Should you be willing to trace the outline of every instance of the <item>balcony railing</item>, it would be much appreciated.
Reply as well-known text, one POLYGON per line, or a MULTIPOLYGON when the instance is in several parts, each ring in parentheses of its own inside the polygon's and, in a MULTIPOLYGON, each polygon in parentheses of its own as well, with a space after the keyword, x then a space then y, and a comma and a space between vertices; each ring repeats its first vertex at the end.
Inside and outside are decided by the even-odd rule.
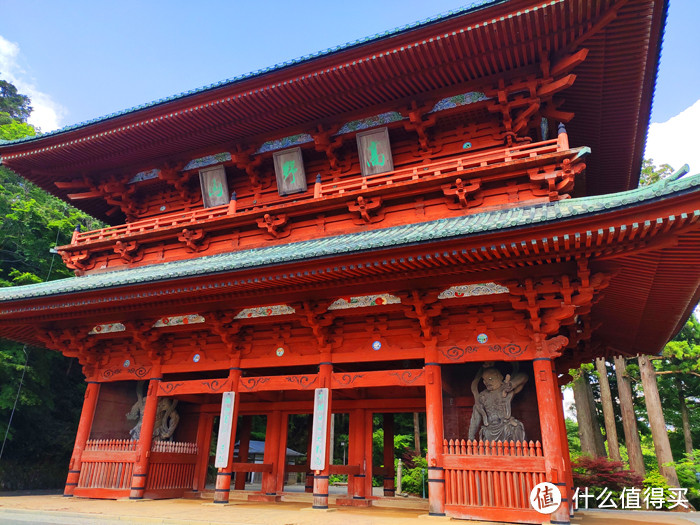
POLYGON ((331 200, 365 192, 382 191, 386 188, 399 184, 409 184, 423 181, 449 179, 466 171, 535 158, 540 156, 569 150, 568 140, 565 134, 560 134, 559 138, 535 143, 522 144, 480 152, 476 152, 445 160, 398 169, 390 172, 365 177, 356 175, 344 180, 325 182, 317 181, 314 187, 313 195, 298 195, 268 204, 253 204, 251 200, 246 206, 240 206, 235 199, 226 205, 185 212, 177 212, 144 219, 129 223, 87 232, 74 232, 70 248, 75 249, 85 245, 114 242, 118 240, 174 230, 179 230, 195 225, 199 227, 210 223, 233 218, 264 214, 277 207, 290 211, 295 207, 307 205, 314 202, 331 200))

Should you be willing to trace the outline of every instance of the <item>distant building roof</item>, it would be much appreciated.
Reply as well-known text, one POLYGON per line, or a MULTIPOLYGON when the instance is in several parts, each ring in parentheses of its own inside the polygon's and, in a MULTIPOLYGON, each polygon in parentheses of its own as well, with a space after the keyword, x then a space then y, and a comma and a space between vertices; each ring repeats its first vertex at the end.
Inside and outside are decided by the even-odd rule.
MULTIPOLYGON (((265 442, 256 440, 250 440, 249 445, 249 455, 260 455, 264 454, 265 446, 265 442)), ((289 448, 287 448, 286 456, 291 457, 302 457, 306 455, 289 448)), ((235 450, 237 453, 240 442, 236 442, 235 446, 235 450)))

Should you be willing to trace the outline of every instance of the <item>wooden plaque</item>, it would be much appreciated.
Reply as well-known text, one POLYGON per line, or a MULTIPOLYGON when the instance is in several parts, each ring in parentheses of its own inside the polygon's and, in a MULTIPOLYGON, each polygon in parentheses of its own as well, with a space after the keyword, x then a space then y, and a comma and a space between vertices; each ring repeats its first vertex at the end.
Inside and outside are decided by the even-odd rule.
POLYGON ((323 470, 325 466, 327 442, 327 430, 330 406, 329 401, 329 388, 315 388, 312 436, 312 442, 310 464, 310 470, 323 470))
POLYGON ((365 176, 378 174, 393 171, 394 168, 388 131, 387 127, 357 133, 357 143, 362 175, 365 176))
POLYGON ((235 399, 236 392, 223 392, 222 401, 216 452, 215 467, 220 468, 225 468, 228 463, 231 441, 231 436, 235 399))
POLYGON ((230 200, 227 183, 225 169, 222 165, 204 169, 199 171, 201 189, 204 206, 206 208, 228 204, 230 200))
POLYGON ((283 196, 307 191, 307 184, 302 155, 300 147, 277 152, 273 154, 274 167, 277 181, 279 195, 283 196))

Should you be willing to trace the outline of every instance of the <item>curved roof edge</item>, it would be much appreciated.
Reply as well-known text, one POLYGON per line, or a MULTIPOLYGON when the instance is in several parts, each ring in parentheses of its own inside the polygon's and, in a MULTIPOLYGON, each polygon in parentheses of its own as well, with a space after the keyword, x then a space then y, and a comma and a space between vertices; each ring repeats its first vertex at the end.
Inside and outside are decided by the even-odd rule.
POLYGON ((431 25, 432 24, 509 1, 510 0, 478 0, 465 6, 412 23, 332 47, 318 52, 305 55, 270 66, 197 88, 176 94, 79 123, 66 126, 60 129, 23 138, 8 141, 0 139, 0 146, 31 142, 82 128, 122 116, 140 111, 223 87, 290 67, 309 62, 316 59, 358 47, 431 25))

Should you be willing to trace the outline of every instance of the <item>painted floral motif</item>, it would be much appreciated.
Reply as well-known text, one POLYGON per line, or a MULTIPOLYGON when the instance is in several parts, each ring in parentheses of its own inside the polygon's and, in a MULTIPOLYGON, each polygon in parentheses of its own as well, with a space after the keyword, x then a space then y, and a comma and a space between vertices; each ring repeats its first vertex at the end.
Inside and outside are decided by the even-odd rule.
POLYGON ((242 309, 236 316, 236 319, 252 318, 273 316, 280 315, 286 315, 295 313, 295 309, 287 305, 273 305, 269 306, 242 309))
POLYGON ((401 302, 399 297, 389 294, 382 294, 378 295, 356 296, 339 298, 328 307, 328 310, 334 310, 352 308, 371 306, 380 306, 388 304, 396 304, 401 302))
POLYGON ((199 168, 230 161, 231 160, 231 156, 229 152, 224 152, 216 154, 207 156, 191 160, 183 169, 183 171, 199 168))
POLYGON ((496 294, 509 292, 508 288, 491 282, 492 283, 485 283, 453 286, 441 292, 438 298, 443 299, 496 294))
POLYGON ((441 100, 435 105, 431 111, 432 113, 461 106, 470 104, 489 99, 483 92, 470 92, 462 94, 445 98, 441 100))
POLYGON ((158 327, 175 326, 192 324, 196 324, 205 322, 205 318, 197 314, 188 314, 190 315, 173 316, 160 318, 153 326, 154 328, 158 327))
POLYGON ((294 135, 280 139, 264 142, 260 148, 255 153, 262 153, 286 148, 314 141, 312 136, 305 133, 300 134, 294 135))
POLYGON ((92 335, 98 334, 116 332, 120 332, 125 331, 125 326, 121 323, 112 323, 108 324, 97 325, 88 333, 92 335))
POLYGON ((129 180, 128 184, 131 184, 147 180, 158 178, 159 174, 160 174, 160 170, 156 169, 149 170, 140 172, 135 175, 129 180))
POLYGON ((343 125, 336 134, 337 135, 348 133, 383 125, 393 122, 404 120, 404 117, 398 112, 393 111, 380 114, 375 116, 349 122, 343 125))

